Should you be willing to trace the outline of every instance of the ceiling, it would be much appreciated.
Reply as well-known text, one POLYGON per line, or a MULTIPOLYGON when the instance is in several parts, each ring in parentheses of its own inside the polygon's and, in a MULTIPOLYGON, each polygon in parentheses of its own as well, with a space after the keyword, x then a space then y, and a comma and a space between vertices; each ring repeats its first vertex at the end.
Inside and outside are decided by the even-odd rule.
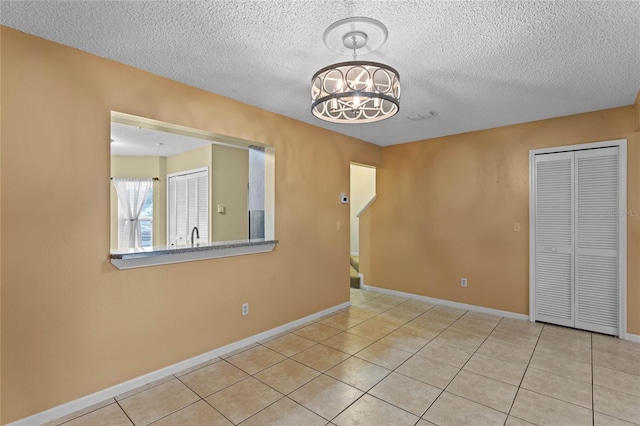
POLYGON ((383 146, 494 127, 633 104, 640 85, 640 1, 422 1, 414 0, 384 1, 366 0, 260 1, 236 0, 214 1, 0 1, 0 22, 5 25, 302 121, 383 146), (323 43, 323 33, 331 23, 354 15, 378 19, 388 27, 389 38, 381 48, 358 59, 385 63, 400 71, 402 90, 400 112, 390 119, 370 124, 334 124, 321 121, 310 114, 310 79, 317 70, 332 63, 351 59, 330 51, 323 43), (437 117, 419 121, 408 120, 407 116, 432 110, 437 117))
POLYGON ((157 156, 166 157, 175 155, 201 147, 212 144, 212 141, 176 134, 174 133, 114 122, 112 120, 111 127, 111 141, 110 148, 112 156, 157 156))

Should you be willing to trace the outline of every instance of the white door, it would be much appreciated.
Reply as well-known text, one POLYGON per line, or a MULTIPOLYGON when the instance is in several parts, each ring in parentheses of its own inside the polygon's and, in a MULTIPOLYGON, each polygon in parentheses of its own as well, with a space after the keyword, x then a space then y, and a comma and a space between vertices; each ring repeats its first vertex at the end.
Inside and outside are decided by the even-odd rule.
POLYGON ((168 216, 167 220, 169 241, 169 246, 177 246, 190 244, 192 232, 194 236, 194 242, 203 243, 208 242, 208 228, 209 214, 208 189, 209 185, 208 178, 208 170, 194 170, 168 176, 168 216), (197 233, 193 230, 197 227, 197 233))
POLYGON ((572 197, 574 185, 573 152, 539 155, 535 157, 536 207, 535 222, 536 232, 536 320, 567 326, 574 326, 574 288, 573 270, 574 258, 573 223, 574 209, 572 197))
POLYGON ((620 225, 620 192, 619 147, 612 147, 535 155, 533 175, 535 231, 534 286, 536 320, 610 334, 618 334, 620 306, 620 225))
POLYGON ((576 180, 575 204, 577 208, 575 217, 576 231, 576 282, 575 327, 610 334, 617 334, 619 296, 618 291, 619 284, 618 267, 619 220, 618 213, 619 195, 618 147, 613 147, 575 152, 576 180))

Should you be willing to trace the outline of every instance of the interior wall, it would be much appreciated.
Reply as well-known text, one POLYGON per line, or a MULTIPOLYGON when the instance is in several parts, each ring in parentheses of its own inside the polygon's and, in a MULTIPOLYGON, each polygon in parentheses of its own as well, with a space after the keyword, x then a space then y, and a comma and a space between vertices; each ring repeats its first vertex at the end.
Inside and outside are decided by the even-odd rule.
POLYGON ((635 105, 635 130, 636 132, 640 132, 640 90, 639 90, 636 98, 635 105))
POLYGON ((211 200, 210 209, 212 241, 228 241, 248 239, 248 194, 249 172, 249 150, 212 145, 212 165, 210 178, 211 186, 210 196, 211 200), (224 213, 217 213, 217 205, 223 205, 224 213))
POLYGON ((344 302, 349 301, 349 236, 345 226, 336 231, 336 223, 349 221, 349 207, 339 203, 338 196, 349 189, 349 163, 353 162, 382 166, 382 148, 369 144, 20 32, 2 26, 0 35, 1 71, 1 235, 2 418, 0 422, 6 424, 344 302), (275 146, 275 236, 279 241, 274 251, 269 253, 118 271, 109 261, 110 187, 110 114, 113 110, 275 146), (241 303, 251 303, 250 315, 241 317, 241 303))
MULTIPOLYGON (((170 156, 166 157, 166 174, 172 174, 206 167, 208 171, 209 181, 209 228, 207 237, 209 241, 214 241, 211 223, 211 219, 213 214, 212 207, 212 153, 213 145, 207 145, 170 156)), ((168 200, 166 194, 165 196, 165 207, 168 200)))
MULTIPOLYGON (((153 246, 162 246, 166 245, 166 161, 165 157, 151 156, 111 156, 111 177, 126 177, 149 178, 158 177, 159 181, 154 181, 153 188, 153 246)), ((116 191, 114 185, 110 185, 110 247, 113 251, 118 248, 118 200, 116 191)))
MULTIPOLYGON (((639 133, 634 132, 634 106, 624 107, 426 140, 383 148, 384 167, 378 171, 377 199, 369 210, 368 225, 373 229, 369 243, 370 258, 363 262, 366 284, 432 297, 528 315, 529 275, 529 149, 628 138, 628 210, 633 211, 640 209, 640 152, 639 133), (460 287, 461 277, 468 278, 468 288, 460 287), (520 232, 513 231, 515 223, 520 223, 520 232)), ((640 245, 640 217, 628 215, 628 318, 628 332, 640 335, 640 245)))
POLYGON ((171 174, 206 167, 210 170, 211 168, 212 145, 207 145, 170 156, 166 157, 166 170, 167 174, 171 174))
POLYGON ((640 263, 637 259, 640 259, 640 91, 638 91, 635 106, 636 117, 635 132, 628 136, 627 192, 627 248, 628 252, 627 263, 627 278, 628 282, 627 291, 627 322, 628 332, 640 336, 640 263))
MULTIPOLYGON (((2 186, 0 180, 0 423, 2 423, 2 383, 1 379, 2 375, 2 260, 2 225, 1 227, 2 219, 2 186)), ((0 115, 0 178, 2 175, 2 128, 2 121, 0 115)), ((2 88, 2 84, 0 84, 0 112, 1 110, 2 88)))
POLYGON ((376 194, 376 169, 372 167, 368 167, 360 165, 351 164, 350 169, 350 238, 350 247, 351 253, 359 254, 359 248, 360 232, 359 219, 357 216, 361 211, 371 200, 376 194))

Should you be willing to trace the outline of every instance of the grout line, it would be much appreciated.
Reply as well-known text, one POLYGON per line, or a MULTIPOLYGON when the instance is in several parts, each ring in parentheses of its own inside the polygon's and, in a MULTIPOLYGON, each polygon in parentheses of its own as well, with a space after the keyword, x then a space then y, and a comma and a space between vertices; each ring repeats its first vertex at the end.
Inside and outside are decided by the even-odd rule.
MULTIPOLYGON (((238 350, 232 355, 224 358, 220 357, 218 361, 208 363, 194 370, 190 371, 190 373, 198 371, 204 368, 222 361, 246 374, 247 376, 216 391, 207 396, 208 397, 231 387, 251 377, 278 393, 281 397, 241 421, 245 421, 275 404, 285 398, 286 398, 307 410, 330 422, 334 420, 351 407, 366 395, 370 396, 410 414, 415 415, 407 410, 370 393, 375 387, 394 373, 413 379, 432 387, 438 388, 430 384, 406 375, 398 371, 403 365, 416 356, 444 364, 457 369, 457 371, 443 389, 439 389, 440 391, 433 401, 419 417, 418 423, 423 417, 448 388, 459 374, 476 354, 480 354, 479 349, 489 340, 492 335, 504 321, 506 317, 500 317, 500 319, 496 324, 492 326, 491 331, 484 337, 450 328, 465 318, 470 311, 459 308, 451 308, 457 311, 464 311, 461 315, 457 316, 454 320, 436 334, 433 338, 429 339, 409 333, 403 333, 414 338, 421 339, 426 341, 417 351, 407 351, 381 342, 381 340, 398 331, 403 327, 430 312, 439 311, 438 307, 449 308, 448 306, 428 303, 432 306, 415 316, 409 319, 405 318, 398 318, 399 321, 403 321, 400 325, 384 326, 375 326, 378 328, 392 330, 388 333, 375 339, 370 338, 351 333, 351 335, 372 341, 368 345, 358 350, 353 354, 348 353, 336 348, 332 348, 324 344, 328 340, 343 333, 349 333, 349 330, 383 315, 412 301, 413 299, 398 297, 400 299, 406 299, 401 302, 388 307, 378 312, 369 310, 361 305, 363 305, 389 295, 380 294, 357 304, 352 303, 352 307, 356 307, 367 310, 374 315, 364 320, 358 320, 358 323, 344 330, 320 322, 323 320, 329 318, 334 315, 340 314, 340 312, 335 312, 331 315, 323 317, 305 324, 292 331, 288 330, 272 338, 238 350), (344 384, 363 393, 350 403, 331 419, 328 419, 299 402, 292 399, 289 395, 321 376, 324 376, 344 384), (472 352, 468 359, 463 363, 461 367, 451 366, 445 362, 418 355, 418 353, 437 339, 448 330, 464 335, 468 335, 478 339, 482 338, 482 342, 472 351, 466 348, 459 347, 446 342, 441 343, 445 346, 467 351, 472 352), (280 364, 287 360, 291 360, 300 364, 319 374, 296 387, 286 393, 281 392, 254 376, 270 368, 280 364), (334 377, 330 376, 327 372, 350 360, 351 357, 384 369, 388 371, 381 379, 377 381, 365 391, 362 390, 355 386, 334 377), (265 348, 275 352, 284 357, 283 359, 252 374, 251 374, 227 360, 234 356, 259 347, 265 348), (321 371, 293 358, 295 356, 301 353, 318 346, 319 345, 338 351, 347 355, 345 359, 328 368, 326 371, 321 371), (356 355, 377 343, 398 350, 411 353, 411 355, 394 368, 389 368, 374 362, 359 357, 356 355), (268 347, 266 345, 276 339, 292 335, 312 341, 314 345, 290 355, 286 355, 268 347), (330 337, 319 342, 313 339, 309 339, 294 332, 316 323, 335 329, 338 333, 330 337)), ((181 379, 184 375, 179 372, 170 376, 162 382, 136 392, 127 397, 131 397, 140 393, 154 388, 171 380, 176 379, 197 395, 199 399, 154 421, 155 422, 162 419, 201 401, 205 402, 218 413, 228 420, 231 421, 214 407, 181 379), (182 374, 179 378, 176 374, 182 374)), ((522 384, 527 373, 531 368, 531 362, 540 342, 547 324, 544 324, 538 335, 525 367, 514 397, 506 414, 505 423, 511 415, 512 410, 519 393, 522 388, 522 384)), ((594 351, 593 342, 593 333, 590 333, 591 355, 591 375, 592 405, 591 410, 592 422, 595 422, 595 384, 593 379, 594 373, 594 368, 593 355, 594 351)), ((504 414, 506 413, 466 397, 451 393, 456 396, 504 414)), ((583 408, 585 407, 535 391, 531 391, 527 389, 527 391, 583 408)), ((117 395, 113 400, 124 413, 129 420, 134 423, 117 399, 117 395)), ((500 341, 496 342, 529 352, 529 349, 525 349, 517 345, 510 344, 500 341)), ((481 354, 510 364, 519 365, 504 359, 489 355, 481 354)), ((471 373, 504 383, 503 381, 477 373, 473 372, 471 373)), ((88 412, 67 421, 71 421, 95 411, 88 412)), ((549 355, 554 356, 559 356, 552 351, 549 355)), ((475 324, 484 325, 478 322, 474 321, 475 324)), ((556 374, 560 377, 564 377, 562 374, 556 374)), ((519 334, 523 334, 516 330, 515 332, 519 334)), ((560 357, 564 359, 572 359, 570 358, 560 357)), ((366 292, 366 290, 360 290, 359 291, 366 292)), ((613 369, 616 371, 626 371, 613 369)), ((512 383, 507 384, 514 386, 512 383)))
POLYGON ((120 402, 116 400, 115 402, 121 410, 129 420, 133 426, 134 424, 135 426, 135 422, 131 418, 124 408, 120 405, 120 402))
MULTIPOLYGON (((192 388, 181 378, 185 376, 175 377, 178 380, 190 390, 204 400, 206 398, 218 392, 228 388, 242 381, 251 376, 250 374, 243 370, 237 367, 231 363, 224 360, 222 360, 213 364, 216 364, 222 361, 239 370, 248 375, 244 377, 235 382, 221 388, 211 393, 204 396, 200 396, 196 391, 196 390, 192 388)), ((207 366, 203 367, 204 368, 207 366)))
POLYGON ((410 414, 414 416, 418 417, 418 422, 420 421, 421 417, 420 415, 417 415, 403 408, 381 398, 369 393, 369 391, 368 390, 365 394, 382 402, 392 406, 410 414))
MULTIPOLYGON (((493 332, 504 317, 501 317, 500 321, 494 326, 491 331, 483 340, 473 352, 464 364, 459 368, 457 373, 455 374, 442 391, 438 396, 422 415, 421 419, 446 390, 468 363, 471 359, 477 352, 480 347, 486 342, 489 337, 493 332)), ((452 394, 475 403, 496 411, 501 412, 492 407, 489 407, 484 404, 474 401, 462 396, 449 392, 452 394)), ((452 323, 433 339, 434 340, 459 320, 465 316, 468 310, 452 323)), ((505 423, 508 418, 508 413, 505 421, 505 423)))
MULTIPOLYGON (((394 371, 406 377, 410 377, 396 370, 399 368, 415 356, 421 356, 416 354, 426 347, 452 325, 465 315, 469 311, 467 310, 454 321, 446 327, 435 336, 431 339, 410 357, 397 367, 394 371)), ((460 367, 458 371, 444 388, 443 387, 438 395, 419 417, 421 419, 433 405, 440 397, 445 391, 448 386, 455 378, 466 364, 466 362, 460 367)), ((415 318, 418 318, 426 313, 439 305, 434 305, 422 314, 415 318)), ((439 389, 438 387, 430 384, 426 383, 428 385, 439 389)), ((436 360, 432 360, 432 361, 440 362, 436 360)), ((419 380, 420 382, 425 383, 425 382, 419 380)), ((468 358, 470 359, 473 354, 468 358)), ((450 346, 449 344, 445 346, 450 346)), ((423 357, 427 359, 432 359, 423 357)), ((449 365, 444 363, 442 364, 449 365)), ((458 368, 453 366, 451 367, 458 368)))
POLYGON ((161 417, 152 421, 152 422, 148 424, 151 425, 182 410, 187 408, 203 400, 204 399, 198 396, 199 399, 180 408, 161 417))
POLYGON ((89 410, 80 414, 75 415, 85 410, 79 410, 75 412, 69 414, 56 419, 52 419, 43 424, 54 426, 61 426, 77 419, 84 416, 92 413, 96 411, 109 406, 116 402, 118 402, 113 397, 93 405, 99 405, 105 403, 97 408, 89 410), (106 403, 109 399, 113 400, 109 403, 106 403), (68 418, 63 421, 64 418, 68 418))
MULTIPOLYGON (((413 318, 400 326, 392 329, 391 333, 388 333, 382 336, 377 339, 371 339, 351 333, 355 336, 367 339, 372 341, 372 343, 364 347, 353 354, 346 354, 350 356, 327 370, 328 371, 343 363, 347 361, 351 358, 356 358, 363 361, 380 367, 385 369, 389 371, 386 375, 379 380, 372 386, 368 390, 364 391, 356 387, 337 378, 333 377, 329 375, 324 372, 322 374, 332 379, 340 382, 363 393, 362 395, 353 401, 349 404, 335 416, 331 419, 329 419, 330 422, 336 419, 338 416, 351 407, 364 396, 367 395, 377 398, 375 396, 369 393, 372 389, 385 379, 392 373, 398 369, 404 362, 394 369, 390 369, 386 367, 380 365, 360 358, 356 356, 356 354, 368 348, 374 344, 379 342, 382 338, 387 336, 397 330, 403 325, 418 317, 413 318)), ((373 316, 365 320, 360 323, 353 326, 346 330, 342 330, 347 333, 349 329, 366 322, 408 301, 408 299, 398 304, 393 306, 392 306, 385 310, 377 313, 373 316)), ((379 296, 362 303, 363 304, 383 296, 384 295, 379 296)), ((395 406, 387 401, 383 401, 390 405, 395 406)), ((418 416, 418 421, 420 420, 420 416, 418 416)), ((353 306, 358 307, 358 304, 353 306)), ((396 406, 396 407, 400 409, 402 408, 396 406)), ((434 307, 427 309, 427 311, 432 308, 434 307)), ((424 312, 418 316, 424 314, 424 312)), ((403 409, 403 411, 409 412, 403 409)), ((379 327, 382 328, 387 328, 385 327, 379 327)), ((414 353, 412 356, 416 354, 414 353)), ((413 415, 415 414, 409 413, 413 415)))
POLYGON ((232 425, 235 425, 235 423, 214 407, 204 398, 202 398, 202 402, 203 401, 208 405, 215 411, 220 414, 223 418, 227 419, 232 425))
POLYGON ((523 382, 535 353, 535 351, 544 331, 544 324, 543 327, 538 335, 538 337, 532 351, 524 371, 523 375, 517 388, 516 393, 512 401, 507 414, 507 420, 510 414, 521 388, 523 382))

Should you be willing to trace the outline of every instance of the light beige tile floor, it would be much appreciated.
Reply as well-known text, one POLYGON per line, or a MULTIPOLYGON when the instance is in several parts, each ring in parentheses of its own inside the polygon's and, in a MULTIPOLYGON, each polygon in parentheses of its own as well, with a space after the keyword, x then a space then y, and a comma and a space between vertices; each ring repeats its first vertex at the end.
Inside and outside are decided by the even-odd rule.
POLYGON ((262 426, 353 425, 455 425, 640 425, 640 344, 594 333, 490 315, 372 292, 351 289, 352 307, 150 384, 48 424, 55 425, 258 425, 262 426))

